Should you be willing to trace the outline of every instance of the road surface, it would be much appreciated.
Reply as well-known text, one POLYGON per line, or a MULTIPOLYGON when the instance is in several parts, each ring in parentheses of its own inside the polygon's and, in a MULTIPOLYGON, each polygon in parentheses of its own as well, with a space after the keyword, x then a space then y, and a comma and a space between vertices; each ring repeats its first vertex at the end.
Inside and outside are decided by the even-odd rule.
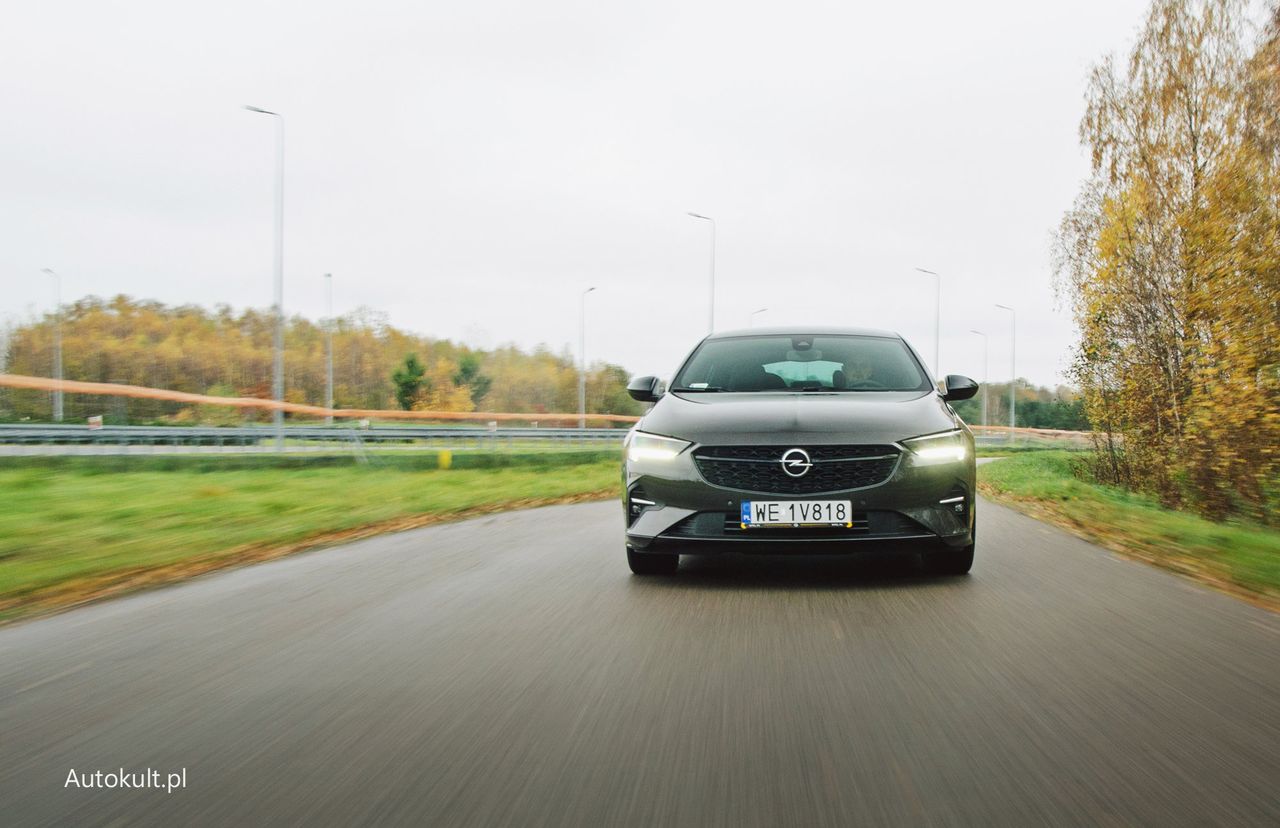
POLYGON ((407 532, 272 562, 0 629, 0 822, 7 825, 158 824, 659 825, 1274 825, 1280 822, 1280 617, 1124 559, 984 501, 977 564, 968 578, 929 578, 893 561, 799 558, 687 559, 674 579, 638 579, 625 570, 616 502, 556 507, 407 532), (69 773, 187 769, 185 789, 95 790, 66 787, 69 773))

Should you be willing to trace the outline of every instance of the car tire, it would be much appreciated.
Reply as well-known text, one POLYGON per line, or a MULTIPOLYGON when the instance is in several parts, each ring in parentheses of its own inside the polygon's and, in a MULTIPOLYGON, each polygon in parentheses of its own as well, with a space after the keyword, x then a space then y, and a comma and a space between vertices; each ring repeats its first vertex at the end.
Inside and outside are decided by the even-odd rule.
POLYGON ((961 549, 927 553, 924 557, 924 562, 927 570, 933 574, 944 575, 962 575, 969 572, 973 564, 975 547, 971 544, 961 549))
POLYGON ((948 550, 929 552, 924 555, 924 564, 931 573, 942 575, 963 575, 970 571, 973 563, 976 543, 976 520, 971 531, 972 540, 969 545, 959 550, 948 550))
POLYGON ((671 575, 677 571, 679 560, 679 554, 645 553, 637 553, 628 546, 626 552, 628 564, 632 572, 637 575, 671 575))

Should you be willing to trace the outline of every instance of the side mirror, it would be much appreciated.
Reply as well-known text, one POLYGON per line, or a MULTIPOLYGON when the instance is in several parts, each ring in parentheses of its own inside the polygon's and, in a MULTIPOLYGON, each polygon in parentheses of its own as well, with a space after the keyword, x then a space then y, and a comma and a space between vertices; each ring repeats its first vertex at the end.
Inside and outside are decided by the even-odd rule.
POLYGON ((665 392, 661 378, 650 376, 635 377, 628 383, 627 392, 633 399, 642 402, 656 402, 665 392))
POLYGON ((946 376, 944 382, 946 390, 942 397, 946 402, 953 402, 973 398, 979 389, 979 384, 971 378, 961 375, 952 374, 946 376))

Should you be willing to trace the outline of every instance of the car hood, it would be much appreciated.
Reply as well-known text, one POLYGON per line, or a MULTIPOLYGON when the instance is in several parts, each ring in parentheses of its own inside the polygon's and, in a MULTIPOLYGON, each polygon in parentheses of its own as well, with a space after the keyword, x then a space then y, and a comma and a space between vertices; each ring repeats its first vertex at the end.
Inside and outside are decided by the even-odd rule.
POLYGON ((707 444, 775 444, 781 442, 850 443, 886 443, 963 426, 939 395, 932 392, 738 393, 671 393, 666 394, 638 424, 641 431, 707 444))

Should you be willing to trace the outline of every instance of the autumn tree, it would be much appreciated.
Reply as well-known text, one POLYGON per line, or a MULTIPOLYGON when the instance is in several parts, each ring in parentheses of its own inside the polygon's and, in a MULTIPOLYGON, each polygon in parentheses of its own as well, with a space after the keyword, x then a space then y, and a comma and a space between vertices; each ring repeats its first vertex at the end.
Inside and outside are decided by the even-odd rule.
POLYGON ((479 355, 469 352, 461 355, 458 360, 457 369, 452 378, 454 385, 460 387, 466 387, 472 404, 478 406, 483 398, 487 395, 492 385, 492 378, 481 373, 481 361, 479 355))
POLYGON ((1280 432, 1280 383, 1277 354, 1280 285, 1277 252, 1277 155, 1261 139, 1274 130, 1274 113, 1251 104, 1250 85, 1258 73, 1247 47, 1243 5, 1237 0, 1156 0, 1127 63, 1121 69, 1108 57, 1091 73, 1080 134, 1091 155, 1094 172, 1061 224, 1056 259, 1058 288, 1070 300, 1081 335, 1072 372, 1084 393, 1086 413, 1099 432, 1095 472, 1105 480, 1155 493, 1169 506, 1189 503, 1214 518, 1239 511, 1263 519, 1274 518, 1280 432))
POLYGON ((396 368, 392 375, 397 403, 405 411, 413 409, 417 403, 424 384, 424 378, 426 371, 415 352, 406 355, 402 364, 396 368))
MULTIPOLYGON (((271 397, 273 315, 268 310, 172 306, 120 296, 109 299, 87 297, 62 306, 64 367, 66 379, 148 386, 215 395, 271 397)), ((570 412, 576 410, 576 369, 572 357, 542 347, 529 352, 508 345, 489 352, 396 329, 382 312, 361 308, 333 320, 335 406, 342 408, 386 409, 407 406, 430 410, 473 411, 480 407, 507 412, 570 412), (408 353, 416 354, 422 384, 411 395, 401 395, 393 376, 408 353)), ((66 416, 72 420, 101 413, 110 422, 197 422, 224 424, 269 418, 268 414, 152 400, 66 395, 66 416)), ((297 315, 285 321, 285 397, 294 403, 325 404, 325 328, 297 315)), ((54 317, 49 315, 7 329, 3 355, 6 372, 50 377, 53 365, 54 317)), ((597 364, 588 374, 591 413, 604 406, 613 413, 638 414, 640 406, 624 396, 625 373, 620 367, 597 364)), ((51 405, 48 393, 0 390, 0 419, 48 419, 51 405)))

